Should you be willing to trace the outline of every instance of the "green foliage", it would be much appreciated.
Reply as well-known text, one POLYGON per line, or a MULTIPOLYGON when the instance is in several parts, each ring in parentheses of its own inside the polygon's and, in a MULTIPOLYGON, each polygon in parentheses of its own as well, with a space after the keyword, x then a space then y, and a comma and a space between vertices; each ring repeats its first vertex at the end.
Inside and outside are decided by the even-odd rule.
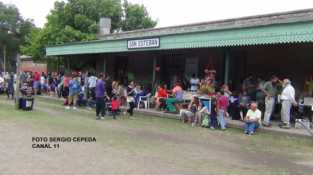
POLYGON ((34 28, 30 33, 25 39, 25 43, 23 47, 22 45, 21 48, 22 52, 26 54, 31 53, 34 59, 39 58, 43 55, 45 54, 43 44, 44 44, 42 40, 43 36, 43 34, 42 30, 38 28, 34 28), (29 47, 25 47, 26 44, 29 47))
POLYGON ((98 32, 100 17, 106 17, 111 18, 112 22, 111 31, 114 32, 123 30, 124 31, 154 27, 156 25, 156 21, 154 21, 150 18, 146 9, 143 5, 130 4, 125 0, 123 4, 120 0, 68 0, 67 2, 61 1, 56 1, 54 8, 47 17, 47 22, 43 29, 36 29, 27 37, 27 41, 22 50, 26 54, 31 55, 34 57, 42 58, 45 56, 44 49, 47 46, 73 42, 95 40, 98 32))
POLYGON ((17 8, 13 5, 7 5, 1 2, 0 3, 0 48, 1 58, 3 54, 3 49, 5 46, 7 53, 7 63, 9 67, 14 67, 15 63, 15 59, 16 53, 20 50, 19 46, 25 44, 26 38, 27 35, 31 32, 34 27, 33 21, 28 19, 23 19, 25 18, 21 17, 19 12, 17 8))
POLYGON ((123 6, 124 6, 125 15, 125 19, 123 20, 122 29, 123 31, 127 31, 139 29, 152 28, 156 26, 157 25, 157 21, 154 21, 149 15, 146 8, 142 5, 129 3, 126 1, 125 1, 123 6))

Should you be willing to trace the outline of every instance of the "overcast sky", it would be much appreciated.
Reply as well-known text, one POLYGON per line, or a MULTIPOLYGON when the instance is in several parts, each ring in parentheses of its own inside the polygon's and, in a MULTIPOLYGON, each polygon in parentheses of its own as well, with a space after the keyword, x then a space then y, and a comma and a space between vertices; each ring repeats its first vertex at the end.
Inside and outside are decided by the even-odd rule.
MULTIPOLYGON (((160 27, 176 25, 215 20, 239 17, 246 16, 279 12, 302 9, 313 8, 313 0, 128 0, 132 2, 140 3, 145 5, 153 18, 158 20, 158 27, 160 27)), ((46 21, 46 16, 53 7, 55 0, 0 0, 5 3, 15 4, 19 9, 23 17, 33 19, 37 26, 42 27, 46 21)))

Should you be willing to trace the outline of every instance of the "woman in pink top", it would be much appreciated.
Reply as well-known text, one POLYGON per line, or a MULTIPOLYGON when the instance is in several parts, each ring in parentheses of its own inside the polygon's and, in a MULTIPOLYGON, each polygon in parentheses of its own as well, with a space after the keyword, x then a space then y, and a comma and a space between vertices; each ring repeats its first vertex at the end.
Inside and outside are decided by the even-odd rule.
POLYGON ((225 118, 226 116, 229 103, 229 99, 228 98, 223 91, 217 94, 217 119, 219 123, 222 130, 225 130, 226 129, 226 125, 225 118))

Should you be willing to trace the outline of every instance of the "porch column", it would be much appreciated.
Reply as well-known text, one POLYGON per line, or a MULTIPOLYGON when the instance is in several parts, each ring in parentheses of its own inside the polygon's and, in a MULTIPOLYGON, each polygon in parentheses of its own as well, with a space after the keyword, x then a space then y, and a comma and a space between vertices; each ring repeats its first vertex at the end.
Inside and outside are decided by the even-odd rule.
POLYGON ((6 45, 4 45, 3 48, 3 72, 6 72, 6 45))
POLYGON ((156 80, 156 69, 155 71, 157 63, 157 59, 156 56, 153 56, 153 70, 152 83, 154 84, 156 80))
POLYGON ((229 83, 229 75, 230 69, 229 71, 230 65, 229 67, 230 63, 230 51, 229 49, 225 49, 224 56, 225 57, 224 60, 225 61, 224 64, 224 83, 227 84, 229 83))
POLYGON ((107 64, 106 58, 103 58, 103 73, 106 74, 106 62, 107 64))

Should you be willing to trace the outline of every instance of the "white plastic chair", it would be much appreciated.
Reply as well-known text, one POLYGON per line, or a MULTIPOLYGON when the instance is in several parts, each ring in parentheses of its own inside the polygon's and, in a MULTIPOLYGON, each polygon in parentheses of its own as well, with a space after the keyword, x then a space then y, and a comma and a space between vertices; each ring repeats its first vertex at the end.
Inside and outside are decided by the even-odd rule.
POLYGON ((149 93, 148 95, 144 96, 140 96, 139 99, 137 106, 137 109, 140 109, 140 104, 143 103, 144 104, 144 108, 147 109, 149 109, 150 105, 150 98, 151 94, 149 93))

